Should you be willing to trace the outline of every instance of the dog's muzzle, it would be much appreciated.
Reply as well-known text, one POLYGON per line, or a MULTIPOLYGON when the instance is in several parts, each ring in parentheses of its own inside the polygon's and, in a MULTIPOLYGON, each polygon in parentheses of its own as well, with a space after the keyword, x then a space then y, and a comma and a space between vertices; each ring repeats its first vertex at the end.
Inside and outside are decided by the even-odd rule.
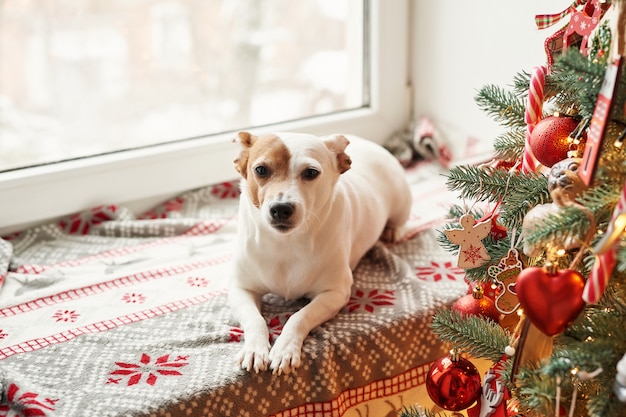
POLYGON ((295 212, 295 205, 291 203, 273 203, 269 208, 269 212, 271 219, 271 226, 278 230, 278 231, 285 232, 293 227, 292 217, 295 212))

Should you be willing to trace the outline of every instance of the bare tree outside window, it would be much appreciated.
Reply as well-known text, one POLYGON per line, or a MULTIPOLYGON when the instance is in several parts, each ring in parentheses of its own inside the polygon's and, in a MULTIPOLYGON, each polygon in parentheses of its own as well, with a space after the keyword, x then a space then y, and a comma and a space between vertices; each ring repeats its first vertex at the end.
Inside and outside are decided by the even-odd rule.
POLYGON ((368 105, 364 88, 363 52, 364 12, 362 0, 0 0, 0 171, 112 152, 363 107, 368 105))

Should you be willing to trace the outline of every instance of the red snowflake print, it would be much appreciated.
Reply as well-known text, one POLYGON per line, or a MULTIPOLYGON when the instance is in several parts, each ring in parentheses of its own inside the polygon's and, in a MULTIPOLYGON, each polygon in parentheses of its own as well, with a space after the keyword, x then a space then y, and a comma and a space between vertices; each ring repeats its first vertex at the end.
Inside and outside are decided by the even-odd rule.
POLYGON ((88 233, 92 227, 103 222, 116 218, 117 207, 113 205, 107 206, 99 206, 87 211, 74 214, 66 217, 58 222, 58 226, 64 231, 69 234, 80 234, 84 235, 88 233))
MULTIPOLYGON (((284 325, 291 315, 290 312, 286 314, 278 315, 271 318, 268 323, 269 337, 270 342, 272 342, 279 337, 282 332, 284 325)), ((244 336, 244 330, 238 327, 231 327, 229 333, 229 342, 241 342, 244 336)))
POLYGON ((76 321, 80 315, 80 314, 76 313, 76 311, 70 310, 59 310, 51 317, 57 321, 55 322, 72 322, 72 323, 76 321))
POLYGON ((28 417, 47 416, 49 411, 54 411, 58 399, 49 399, 51 398, 40 399, 39 394, 32 392, 20 392, 20 388, 12 382, 8 387, 4 401, 0 405, 0 417, 28 417))
POLYGON ((153 210, 146 212, 139 217, 141 219, 162 219, 167 218, 169 213, 177 213, 182 211, 185 200, 181 197, 177 197, 164 203, 153 210))
POLYGON ((211 194, 221 199, 233 199, 239 197, 240 193, 239 183, 237 181, 233 182, 227 182, 213 186, 211 190, 211 194))
POLYGON ((143 294, 135 293, 127 293, 123 295, 122 300, 123 301, 128 304, 141 304, 145 302, 146 298, 143 294))
POLYGON ((270 342, 272 342, 279 337, 282 332, 284 325, 292 314, 288 313, 286 314, 278 315, 270 319, 268 324, 269 330, 269 334, 270 342))
POLYGON ((442 264, 432 261, 431 266, 425 267, 416 267, 416 275, 418 279, 431 282, 437 282, 445 279, 455 281, 463 280, 465 277, 465 272, 460 268, 453 266, 451 262, 446 262, 442 264))
POLYGON ((1 340, 7 337, 8 335, 8 333, 5 333, 3 329, 0 329, 0 340, 1 340))
POLYGON ((114 362, 120 368, 111 372, 107 384, 120 384, 125 377, 129 377, 125 385, 130 386, 140 383, 143 379, 149 386, 154 386, 160 376, 183 376, 179 369, 189 364, 187 356, 177 356, 175 360, 170 360, 170 355, 168 354, 159 357, 153 362, 150 356, 144 353, 138 363, 114 362))
POLYGON ((357 289, 347 305, 348 312, 353 312, 362 308, 369 313, 373 313, 376 307, 387 306, 391 306, 395 304, 394 301, 395 300, 394 291, 388 290, 383 291, 373 290, 366 294, 363 290, 357 289))
POLYGON ((466 261, 473 265, 476 265, 479 261, 483 259, 482 250, 483 249, 479 246, 475 246, 470 244, 467 246, 469 246, 466 250, 462 251, 463 256, 466 261))
POLYGON ((242 331, 244 330, 238 327, 231 327, 229 333, 229 338, 228 343, 233 342, 238 343, 242 341, 244 332, 242 331))
POLYGON ((192 287, 206 287, 209 285, 209 281, 206 278, 202 277, 190 277, 188 278, 187 279, 187 283, 192 287))

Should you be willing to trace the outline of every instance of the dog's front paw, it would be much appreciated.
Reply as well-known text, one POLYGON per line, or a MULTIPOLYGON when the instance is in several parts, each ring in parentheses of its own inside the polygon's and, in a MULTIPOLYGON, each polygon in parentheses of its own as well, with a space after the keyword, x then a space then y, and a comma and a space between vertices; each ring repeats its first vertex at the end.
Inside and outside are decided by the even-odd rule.
POLYGON ((301 365, 301 354, 302 344, 292 339, 289 340, 285 337, 280 336, 276 341, 269 354, 270 364, 270 368, 274 374, 281 374, 283 373, 288 374, 293 370, 294 370, 301 365))
POLYGON ((257 373, 261 371, 266 371, 270 362, 269 355, 269 343, 265 345, 251 346, 244 346, 237 355, 237 360, 242 369, 244 369, 250 372, 253 370, 257 373))

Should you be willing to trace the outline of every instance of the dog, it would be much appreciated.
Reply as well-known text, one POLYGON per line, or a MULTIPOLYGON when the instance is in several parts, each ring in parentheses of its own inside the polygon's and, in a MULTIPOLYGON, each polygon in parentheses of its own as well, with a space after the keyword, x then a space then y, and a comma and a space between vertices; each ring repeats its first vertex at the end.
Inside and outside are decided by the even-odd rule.
POLYGON ((304 341, 310 331, 337 315, 350 299, 353 280, 352 272, 360 260, 380 238, 387 242, 394 242, 409 217, 412 199, 404 171, 398 160, 379 145, 355 136, 333 135, 322 137, 300 133, 279 133, 256 136, 248 132, 239 132, 234 140, 240 144, 240 152, 234 161, 235 168, 241 176, 241 189, 239 209, 238 241, 233 264, 234 268, 228 298, 234 318, 239 321, 244 333, 243 347, 236 357, 241 368, 257 372, 269 369, 278 374, 291 372, 301 364, 301 352, 304 341), (288 300, 307 298, 309 303, 289 317, 274 345, 270 347, 268 326, 261 313, 261 298, 266 293, 278 294, 288 300))

